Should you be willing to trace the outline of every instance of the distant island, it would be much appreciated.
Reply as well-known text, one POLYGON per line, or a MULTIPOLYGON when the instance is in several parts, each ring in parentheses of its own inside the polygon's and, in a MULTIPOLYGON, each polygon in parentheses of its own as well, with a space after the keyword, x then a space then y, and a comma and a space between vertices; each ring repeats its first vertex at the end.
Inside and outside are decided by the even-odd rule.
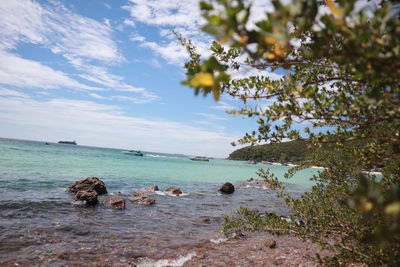
POLYGON ((77 145, 76 141, 60 141, 57 143, 62 144, 64 144, 77 145))
POLYGON ((260 162, 264 161, 268 162, 291 163, 297 163, 305 159, 312 151, 307 149, 307 145, 305 141, 293 141, 278 143, 273 143, 261 145, 250 146, 246 147, 236 150, 230 154, 228 159, 232 160, 236 160, 255 161, 260 162))

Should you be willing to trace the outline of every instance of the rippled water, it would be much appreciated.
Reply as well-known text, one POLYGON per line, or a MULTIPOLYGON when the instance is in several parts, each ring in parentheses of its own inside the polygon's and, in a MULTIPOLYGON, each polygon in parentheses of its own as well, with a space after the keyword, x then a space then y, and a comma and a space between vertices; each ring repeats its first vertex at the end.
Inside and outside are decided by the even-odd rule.
MULTIPOLYGON (((0 139, 0 264, 8 264, 61 266, 97 262, 105 265, 119 263, 124 265, 137 258, 160 258, 176 254, 178 249, 183 246, 190 248, 220 237, 219 229, 222 223, 222 215, 232 213, 241 206, 256 208, 262 210, 287 212, 278 198, 273 194, 261 186, 247 184, 245 180, 252 177, 256 178, 255 172, 262 167, 268 167, 281 179, 288 167, 257 164, 253 165, 245 163, 214 159, 209 162, 194 162, 187 158, 150 152, 143 157, 137 157, 123 154, 120 150, 56 144, 46 145, 41 142, 23 141, 0 139), (110 195, 119 193, 125 199, 137 190, 152 185, 157 185, 162 189, 171 186, 178 186, 185 194, 179 197, 163 194, 151 195, 156 199, 158 204, 151 206, 141 206, 128 202, 125 210, 116 210, 102 205, 92 208, 72 204, 72 195, 64 191, 66 187, 76 181, 89 176, 97 176, 105 182, 110 195), (222 195, 217 191, 220 185, 227 181, 232 182, 238 190, 232 195, 222 195)), ((300 172, 288 187, 294 195, 303 192, 310 184, 307 179, 318 171, 310 169, 300 172)), ((103 200, 110 196, 102 196, 103 200)))

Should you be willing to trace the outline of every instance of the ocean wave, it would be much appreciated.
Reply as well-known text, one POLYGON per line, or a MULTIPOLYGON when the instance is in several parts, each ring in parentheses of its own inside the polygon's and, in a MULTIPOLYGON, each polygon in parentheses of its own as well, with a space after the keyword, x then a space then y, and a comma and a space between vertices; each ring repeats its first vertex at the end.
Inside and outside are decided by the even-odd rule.
POLYGON ((162 158, 166 158, 168 156, 164 156, 153 154, 145 154, 146 157, 151 157, 160 158, 158 157, 162 158))
POLYGON ((153 260, 147 260, 143 262, 138 264, 138 267, 161 267, 172 266, 177 267, 182 266, 188 261, 192 259, 196 255, 195 251, 184 256, 179 257, 176 259, 164 259, 155 261, 153 260))
POLYGON ((228 238, 219 238, 215 239, 212 239, 209 241, 215 244, 218 244, 228 241, 228 238))
MULTIPOLYGON (((178 196, 174 194, 169 192, 163 191, 153 191, 155 192, 150 192, 148 193, 152 193, 163 196, 171 196, 176 197, 178 196)), ((180 196, 178 197, 182 196, 186 196, 192 194, 190 193, 182 193, 178 195, 180 196)))

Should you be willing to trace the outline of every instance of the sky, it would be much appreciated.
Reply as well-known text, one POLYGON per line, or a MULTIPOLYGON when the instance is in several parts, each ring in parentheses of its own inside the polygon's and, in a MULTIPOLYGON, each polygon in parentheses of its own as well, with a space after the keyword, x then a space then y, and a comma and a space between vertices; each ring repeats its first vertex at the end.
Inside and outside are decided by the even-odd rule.
MULTIPOLYGON (((198 0, 55 0, 6 0, 0 6, 0 137, 56 142, 60 140, 75 140, 82 145, 127 149, 138 149, 146 151, 218 157, 225 158, 236 148, 229 144, 256 128, 254 120, 226 114, 225 110, 240 107, 239 101, 225 96, 217 103, 210 97, 195 96, 192 89, 179 84, 184 78, 183 62, 188 57, 171 32, 172 28, 195 42, 201 51, 206 51, 207 44, 213 39, 198 30, 203 21, 199 14, 198 0)), ((261 9, 255 4, 254 17, 262 15, 261 9)), ((281 75, 268 73, 277 79, 281 75)))

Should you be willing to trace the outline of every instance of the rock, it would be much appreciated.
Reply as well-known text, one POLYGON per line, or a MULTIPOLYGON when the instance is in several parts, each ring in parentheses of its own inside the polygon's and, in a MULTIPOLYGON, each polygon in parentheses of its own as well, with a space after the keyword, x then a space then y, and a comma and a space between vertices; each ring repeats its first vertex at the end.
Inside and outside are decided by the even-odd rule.
POLYGON ((276 257, 274 263, 276 265, 281 265, 285 262, 286 258, 285 256, 278 256, 280 257, 276 257))
POLYGON ((139 192, 135 193, 130 197, 127 199, 138 204, 143 205, 151 205, 156 204, 156 200, 150 197, 146 194, 142 192, 139 192))
POLYGON ((92 206, 97 204, 98 202, 97 196, 98 196, 97 192, 92 190, 88 190, 90 191, 78 191, 75 195, 75 200, 80 201, 82 201, 86 203, 86 205, 92 206))
POLYGON ((277 243, 276 240, 267 240, 264 244, 265 246, 271 248, 271 249, 276 248, 277 243))
POLYGON ((182 194, 182 192, 179 188, 173 187, 167 187, 169 188, 165 189, 165 191, 175 195, 178 196, 181 194, 182 194))
POLYGON ((113 207, 119 209, 124 209, 125 207, 125 200, 120 197, 116 196, 114 196, 104 202, 106 203, 105 204, 113 207))
POLYGON ((80 191, 94 191, 99 195, 107 194, 105 183, 99 179, 95 177, 90 177, 76 182, 72 185, 68 187, 68 191, 74 193, 76 193, 80 191))
POLYGON ((159 189, 157 185, 152 185, 154 186, 149 186, 151 187, 143 188, 147 191, 159 191, 159 189))
POLYGON ((147 187, 139 190, 138 193, 141 192, 139 193, 152 192, 159 191, 159 189, 157 185, 152 185, 154 186, 147 187))
POLYGON ((201 219, 203 222, 210 223, 211 220, 210 217, 204 217, 201 219))
POLYGON ((228 194, 232 194, 235 190, 234 185, 228 182, 227 182, 223 184, 219 190, 222 193, 228 194))

